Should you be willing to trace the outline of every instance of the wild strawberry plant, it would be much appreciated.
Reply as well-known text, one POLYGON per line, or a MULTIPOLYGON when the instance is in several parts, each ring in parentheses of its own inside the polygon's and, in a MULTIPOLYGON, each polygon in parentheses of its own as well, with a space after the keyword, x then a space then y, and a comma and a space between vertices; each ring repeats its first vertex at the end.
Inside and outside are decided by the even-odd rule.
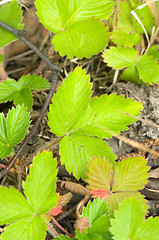
POLYGON ((27 177, 25 182, 23 182, 23 186, 25 197, 17 190, 12 187, 8 188, 3 186, 0 187, 0 224, 11 224, 6 227, 5 228, 4 232, 0 235, 0 239, 4 240, 9 239, 16 239, 18 240, 29 239, 41 240, 45 239, 46 231, 46 225, 45 220, 42 215, 47 212, 53 207, 57 204, 58 195, 54 192, 56 191, 57 161, 56 159, 52 157, 52 153, 44 151, 42 153, 38 153, 36 157, 34 158, 33 163, 30 168, 30 173, 27 177))
MULTIPOLYGON (((146 160, 140 157, 124 159, 120 162, 115 162, 116 157, 105 140, 119 134, 123 131, 128 129, 128 125, 134 122, 134 118, 129 115, 138 116, 142 108, 142 103, 114 94, 105 94, 99 97, 92 97, 92 85, 89 77, 81 67, 77 67, 63 82, 54 95, 49 108, 48 123, 52 133, 59 137, 59 150, 61 163, 65 165, 68 172, 73 174, 77 179, 81 178, 86 181, 93 197, 98 197, 84 207, 81 216, 76 223, 76 233, 73 239, 85 240, 100 239, 116 239, 120 240, 147 239, 159 240, 159 232, 158 228, 159 218, 149 218, 144 221, 148 206, 143 196, 138 191, 142 189, 147 182, 149 169, 146 165, 146 160), (153 232, 146 226, 153 225, 153 232)), ((114 69, 123 69, 122 79, 130 81, 140 84, 150 84, 159 82, 158 47, 150 42, 149 38, 153 38, 152 28, 157 31, 156 20, 147 4, 143 5, 135 0, 130 2, 125 0, 116 3, 112 0, 61 0, 57 1, 45 0, 35 0, 37 14, 41 23, 49 30, 55 34, 52 41, 55 49, 62 56, 66 55, 70 58, 75 57, 79 58, 88 57, 97 54, 107 46, 109 39, 114 42, 113 46, 103 52, 104 62, 114 69), (146 37, 147 43, 147 49, 143 48, 141 44, 146 37)), ((36 239, 45 239, 48 224, 46 215, 58 202, 58 195, 55 193, 56 189, 57 161, 52 157, 52 153, 44 151, 36 155, 30 168, 30 173, 23 185, 25 197, 14 188, 0 187, 0 225, 7 224, 0 238, 4 240, 17 239, 25 240, 36 239)), ((29 124, 29 113, 32 109, 32 97, 31 90, 47 89, 50 85, 42 76, 29 75, 21 77, 18 81, 9 79, 0 83, 0 103, 13 100, 14 106, 5 117, 3 113, 0 114, 0 157, 3 158, 10 155, 14 146, 20 142, 26 135, 29 124)), ((23 27, 22 20, 22 11, 16 0, 12 1, 0 7, 0 21, 1 21, 20 31, 23 27)), ((0 48, 16 39, 13 34, 0 27, 0 48)), ((68 240, 67 236, 62 235, 53 239, 68 240)), ((4 57, 0 55, 0 63, 4 57)))

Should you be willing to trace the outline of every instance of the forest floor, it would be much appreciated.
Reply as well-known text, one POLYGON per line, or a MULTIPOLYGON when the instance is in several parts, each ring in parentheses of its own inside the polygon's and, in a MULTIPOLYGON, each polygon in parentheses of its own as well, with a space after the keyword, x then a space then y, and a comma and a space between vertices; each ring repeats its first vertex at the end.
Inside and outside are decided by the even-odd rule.
MULTIPOLYGON (((80 60, 75 58, 71 60, 66 57, 62 57, 54 51, 53 47, 51 44, 52 34, 49 32, 40 24, 33 8, 32 7, 27 10, 24 10, 24 21, 26 33, 26 38, 36 46, 50 59, 52 63, 56 64, 63 69, 63 73, 59 75, 58 87, 62 82, 64 78, 66 78, 71 71, 80 65, 86 69, 87 74, 90 74, 93 85, 93 96, 100 95, 105 93, 109 94, 115 92, 118 94, 123 94, 127 97, 131 97, 135 100, 143 102, 144 108, 139 119, 135 123, 131 125, 128 131, 122 133, 122 135, 137 142, 142 143, 158 151, 159 149, 159 129, 151 123, 159 124, 159 90, 158 86, 139 86, 132 83, 126 83, 120 80, 120 73, 117 80, 114 84, 113 82, 114 74, 114 70, 106 66, 102 59, 101 54, 91 57, 91 59, 84 59, 80 60), (146 122, 141 119, 147 119, 150 122, 146 122)), ((49 81, 51 74, 51 72, 47 65, 43 64, 39 57, 23 43, 19 39, 0 50, 4 55, 4 63, 0 67, 0 81, 7 77, 18 80, 22 75, 31 74, 41 74, 49 81)), ((122 141, 112 138, 108 142, 119 159, 122 155, 133 154, 143 154, 148 160, 148 164, 152 167, 151 172, 151 177, 143 192, 148 200, 150 207, 150 215, 154 216, 159 215, 159 161, 157 157, 135 148, 122 141)), ((21 154, 16 163, 15 166, 19 164, 37 152, 55 138, 55 137, 49 130, 47 123, 47 117, 48 109, 47 109, 38 129, 21 154)), ((70 232, 73 232, 73 224, 75 220, 75 207, 84 196, 73 192, 73 197, 65 207, 63 215, 57 217, 57 221, 70 232)), ((48 93, 47 91, 43 91, 39 92, 33 92, 34 103, 32 112, 31 113, 31 121, 30 131, 34 126, 35 122, 39 115, 48 93)), ((5 179, 4 185, 8 186, 11 185, 18 188, 19 184, 19 173, 16 167, 13 167, 5 179)), ((59 172, 58 174, 59 180, 76 182, 83 185, 82 181, 78 182, 71 176, 67 172, 59 163, 59 172)), ((0 111, 6 113, 13 105, 12 101, 4 104, 0 104, 0 111)), ((30 161, 25 168, 21 170, 22 179, 24 180, 28 171, 30 161)), ((63 194, 70 191, 58 186, 60 193, 63 194)), ((58 146, 53 151, 54 155, 59 159, 58 146)), ((17 145, 14 150, 16 152, 20 145, 17 145)))

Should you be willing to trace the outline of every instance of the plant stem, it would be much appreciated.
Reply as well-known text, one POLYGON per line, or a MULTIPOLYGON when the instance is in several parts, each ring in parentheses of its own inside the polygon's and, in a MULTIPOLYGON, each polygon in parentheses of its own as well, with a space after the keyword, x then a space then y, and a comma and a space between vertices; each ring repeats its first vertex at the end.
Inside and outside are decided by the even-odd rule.
POLYGON ((24 37, 26 33, 24 30, 17 30, 13 28, 7 24, 1 21, 0 22, 0 27, 1 27, 13 34, 22 41, 31 49, 44 61, 46 62, 51 70, 53 71, 57 70, 55 71, 62 72, 63 70, 61 68, 56 65, 52 64, 50 60, 37 48, 30 42, 24 37))
POLYGON ((0 179, 2 179, 9 171, 12 167, 19 155, 29 141, 36 132, 42 118, 44 114, 55 91, 57 84, 58 79, 58 75, 57 72, 53 72, 52 75, 52 80, 50 90, 46 100, 43 106, 40 114, 38 118, 35 123, 34 127, 31 131, 30 133, 25 139, 23 143, 18 150, 16 154, 11 161, 7 167, 0 172, 0 179))
POLYGON ((50 226, 50 223, 46 222, 47 227, 50 233, 51 231, 52 235, 58 237, 60 235, 56 232, 57 231, 50 226))
POLYGON ((50 215, 52 220, 53 220, 53 221, 57 226, 58 227, 64 232, 65 232, 67 236, 71 237, 71 235, 62 227, 52 215, 50 215))

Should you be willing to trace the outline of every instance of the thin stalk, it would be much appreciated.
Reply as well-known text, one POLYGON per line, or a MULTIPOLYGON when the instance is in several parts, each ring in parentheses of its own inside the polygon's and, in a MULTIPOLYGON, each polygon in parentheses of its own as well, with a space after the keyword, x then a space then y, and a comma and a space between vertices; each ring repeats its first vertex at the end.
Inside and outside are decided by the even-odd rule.
POLYGON ((30 42, 27 40, 26 40, 25 36, 26 32, 23 30, 17 30, 13 28, 7 24, 1 21, 0 22, 0 27, 1 27, 13 34, 19 39, 22 41, 31 49, 44 61, 46 62, 51 70, 53 71, 57 70, 55 71, 61 72, 63 71, 59 66, 52 64, 50 60, 36 47, 30 42))

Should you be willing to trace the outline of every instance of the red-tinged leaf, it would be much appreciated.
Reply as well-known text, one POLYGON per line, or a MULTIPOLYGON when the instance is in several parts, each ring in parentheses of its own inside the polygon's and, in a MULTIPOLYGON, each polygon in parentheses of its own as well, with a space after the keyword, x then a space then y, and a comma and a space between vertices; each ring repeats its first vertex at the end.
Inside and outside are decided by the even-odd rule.
POLYGON ((92 190, 91 189, 90 194, 94 195, 91 197, 96 198, 100 197, 99 198, 101 199, 106 198, 110 193, 110 192, 106 190, 102 190, 98 189, 100 190, 92 190))
POLYGON ((61 206, 62 201, 62 197, 61 196, 58 198, 58 202, 56 206, 52 208, 49 212, 52 216, 55 216, 61 213, 62 211, 62 204, 61 206))
POLYGON ((49 213, 53 216, 55 216, 61 213, 62 212, 62 208, 60 205, 59 207, 55 207, 50 210, 49 213))
POLYGON ((149 171, 149 167, 147 165, 147 161, 142 157, 136 157, 132 158, 124 159, 116 164, 115 168, 114 170, 112 164, 107 160, 106 162, 105 158, 98 157, 98 158, 94 157, 90 162, 88 169, 87 178, 87 183, 89 183, 88 187, 91 191, 90 192, 93 196, 95 198, 99 197, 100 199, 104 198, 108 203, 110 212, 112 212, 117 209, 120 203, 130 196, 134 196, 140 200, 146 212, 148 207, 143 195, 137 192, 142 189, 147 182, 149 175, 147 172, 149 171))

